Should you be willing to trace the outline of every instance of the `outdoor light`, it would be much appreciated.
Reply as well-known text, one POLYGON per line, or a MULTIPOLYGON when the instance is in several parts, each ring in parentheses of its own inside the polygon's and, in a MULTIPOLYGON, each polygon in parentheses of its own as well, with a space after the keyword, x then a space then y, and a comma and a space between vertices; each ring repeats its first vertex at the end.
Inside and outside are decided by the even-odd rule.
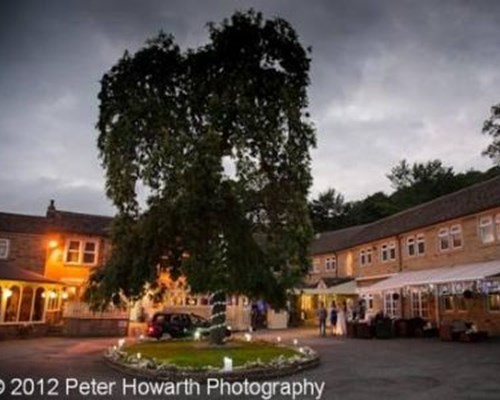
POLYGON ((304 353, 304 348, 302 347, 300 347, 299 350, 300 353, 304 353))
POLYGON ((139 351, 136 356, 139 361, 142 357, 141 353, 139 351))
POLYGON ((123 347, 125 343, 125 339, 123 338, 122 338, 118 340, 118 347, 121 348, 123 347))
POLYGON ((44 298, 46 297, 46 293, 44 292, 42 292, 41 297, 44 298))
POLYGON ((4 296, 5 298, 9 298, 11 297, 13 293, 11 289, 6 289, 4 292, 4 296))
POLYGON ((281 343, 281 338, 279 335, 276 339, 278 343, 281 343))
POLYGON ((194 333, 194 339, 195 341, 199 341, 201 338, 201 334, 199 330, 196 330, 194 333))
POLYGON ((244 336, 246 341, 249 342, 251 342, 252 338, 252 335, 250 333, 246 333, 244 336))
POLYGON ((55 291, 50 291, 49 293, 49 297, 50 299, 54 299, 58 296, 57 295, 55 291))
POLYGON ((113 347, 113 351, 115 351, 116 353, 117 347, 115 344, 113 347))
POLYGON ((293 341, 293 345, 296 346, 298 345, 298 339, 294 339, 293 341))
POLYGON ((144 334, 140 334, 139 336, 139 340, 142 341, 146 338, 145 337, 144 334))
POLYGON ((223 371, 228 372, 233 370, 233 362, 232 358, 226 357, 224 357, 223 362, 224 366, 223 367, 223 371))
POLYGON ((69 299, 68 298, 69 296, 67 292, 63 292, 61 296, 63 300, 69 299))
POLYGON ((48 245, 50 249, 54 249, 58 247, 58 241, 56 240, 50 240, 48 243, 48 245))

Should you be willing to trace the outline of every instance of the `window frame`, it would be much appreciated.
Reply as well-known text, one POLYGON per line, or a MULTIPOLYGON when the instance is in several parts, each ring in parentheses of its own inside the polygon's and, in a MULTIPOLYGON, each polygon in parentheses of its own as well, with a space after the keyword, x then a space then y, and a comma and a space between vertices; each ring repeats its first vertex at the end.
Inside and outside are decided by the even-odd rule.
POLYGON ((4 238, 0 238, 0 243, 4 243, 4 248, 5 250, 3 254, 1 252, 0 254, 0 258, 1 260, 5 260, 8 259, 10 251, 10 239, 4 238))
POLYGON ((68 238, 65 243, 64 260, 64 265, 78 265, 93 266, 98 263, 99 249, 99 240, 95 239, 82 239, 68 238), (68 261, 68 252, 77 253, 77 261, 68 261), (94 260, 91 262, 84 262, 84 258, 85 254, 94 254, 94 260), (94 244, 94 252, 85 251, 86 245, 90 243, 94 244), (73 242, 78 243, 78 250, 72 249, 70 251, 70 243, 73 242))
POLYGON ((425 235, 423 234, 418 234, 416 237, 415 244, 416 242, 416 252, 417 256, 421 256, 425 255, 426 250, 425 235), (420 249, 420 245, 422 245, 422 250, 420 249))
POLYGON ((416 244, 416 240, 414 236, 409 236, 408 238, 407 236, 406 244, 407 256, 410 257, 415 257, 417 254, 416 244))
POLYGON ((438 248, 440 252, 446 252, 450 250, 451 248, 450 236, 448 227, 443 227, 438 230, 438 236, 437 234, 438 240, 438 248), (443 243, 446 243, 446 247, 443 247, 443 243))
POLYGON ((450 226, 449 233, 451 247, 449 248, 454 249, 459 249, 463 247, 463 236, 461 224, 455 224, 450 226), (460 241, 459 245, 455 245, 455 241, 456 237, 458 237, 460 241))
POLYGON ((483 216, 479 218, 478 227, 478 232, 480 240, 484 244, 492 244, 495 240, 495 227, 494 220, 493 216, 489 215, 487 216, 483 216), (486 235, 490 234, 491 239, 486 241, 486 235), (485 231, 488 229, 490 232, 485 231))
POLYGON ((381 257, 381 261, 384 263, 395 261, 397 258, 396 247, 396 243, 395 241, 391 241, 389 242, 384 242, 381 246, 381 251, 380 249, 381 257))
POLYGON ((329 257, 325 258, 325 264, 324 262, 325 270, 326 271, 335 271, 336 269, 336 257, 334 256, 329 257))
POLYGON ((488 293, 486 297, 486 305, 488 313, 496 313, 494 314, 500 313, 500 293, 498 292, 494 292, 492 293, 488 293), (497 308, 492 308, 491 305, 491 300, 490 302, 491 297, 495 297, 497 298, 496 303, 498 304, 497 308))

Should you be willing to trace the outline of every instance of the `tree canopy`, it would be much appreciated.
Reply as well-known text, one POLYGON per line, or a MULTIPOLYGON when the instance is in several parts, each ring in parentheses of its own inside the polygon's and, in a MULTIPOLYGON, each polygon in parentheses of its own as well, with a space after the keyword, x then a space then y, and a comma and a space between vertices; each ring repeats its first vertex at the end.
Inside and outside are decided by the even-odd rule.
POLYGON ((291 25, 280 17, 266 21, 260 13, 250 11, 237 13, 218 24, 209 24, 209 43, 199 48, 182 51, 171 36, 161 33, 133 55, 127 53, 103 76, 99 96, 98 147, 106 175, 107 194, 119 211, 112 228, 113 251, 109 263, 94 275, 88 296, 102 304, 122 294, 135 299, 143 294, 145 285, 156 280, 161 269, 167 270, 174 276, 185 275, 192 291, 200 293, 221 291, 262 298, 279 307, 284 304, 286 291, 299 280, 308 268, 307 251, 312 232, 307 205, 307 195, 311 182, 309 149, 315 145, 315 134, 307 113, 310 58, 291 25), (138 194, 142 187, 147 194, 146 205, 141 208, 138 194))
POLYGON ((492 137, 492 141, 488 147, 483 151, 483 154, 491 158, 496 164, 496 165, 500 166, 500 103, 491 107, 491 113, 489 118, 484 122, 482 132, 492 137))
POLYGON ((387 176, 395 190, 389 195, 382 192, 377 192, 357 201, 344 202, 344 197, 333 188, 319 194, 317 198, 311 200, 309 204, 311 219, 317 232, 340 229, 351 226, 373 222, 377 220, 471 185, 494 177, 500 174, 500 167, 495 167, 483 172, 472 169, 463 173, 455 173, 452 167, 445 166, 440 160, 433 160, 423 163, 418 162, 411 164, 403 159, 395 166, 387 176))

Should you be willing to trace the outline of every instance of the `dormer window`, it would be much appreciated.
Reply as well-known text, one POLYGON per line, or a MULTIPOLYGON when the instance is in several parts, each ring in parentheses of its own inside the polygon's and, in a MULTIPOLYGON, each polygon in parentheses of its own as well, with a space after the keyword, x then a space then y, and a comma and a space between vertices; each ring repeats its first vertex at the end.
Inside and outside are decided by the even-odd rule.
POLYGON ((94 240, 81 240, 71 239, 66 242, 65 263, 68 264, 75 264, 94 265, 97 263, 98 247, 98 242, 94 240))
POLYGON ((0 259, 7 259, 9 254, 9 247, 10 243, 9 239, 6 239, 0 238, 0 259))

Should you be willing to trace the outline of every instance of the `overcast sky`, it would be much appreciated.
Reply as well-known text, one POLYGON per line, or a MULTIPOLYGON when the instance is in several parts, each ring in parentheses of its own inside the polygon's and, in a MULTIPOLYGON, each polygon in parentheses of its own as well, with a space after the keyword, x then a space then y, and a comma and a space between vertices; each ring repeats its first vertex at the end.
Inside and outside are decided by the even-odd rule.
POLYGON ((112 215, 113 209, 104 194, 104 181, 96 150, 97 94, 101 77, 127 49, 134 51, 161 29, 172 34, 183 48, 198 46, 207 40, 206 21, 219 21, 236 10, 252 7, 263 12, 266 17, 281 16, 292 22, 304 46, 313 46, 309 110, 317 130, 318 146, 313 152, 313 195, 332 186, 351 200, 359 199, 378 190, 391 191, 386 174, 403 157, 412 162, 439 158, 459 172, 474 167, 483 170, 491 166, 491 162, 479 154, 489 141, 480 133, 483 120, 488 116, 490 107, 500 101, 500 1, 375 1, 305 1, 301 0, 229 1, 127 1, 123 0, 41 1, 1 0, 0 5, 0 211, 42 214, 52 197, 60 209, 112 215))

